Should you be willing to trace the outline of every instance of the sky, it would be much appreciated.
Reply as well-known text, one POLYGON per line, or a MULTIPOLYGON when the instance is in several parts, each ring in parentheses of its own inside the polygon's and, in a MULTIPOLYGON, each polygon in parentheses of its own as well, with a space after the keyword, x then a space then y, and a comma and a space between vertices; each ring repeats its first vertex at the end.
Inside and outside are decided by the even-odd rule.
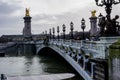
MULTIPOLYGON (((46 29, 48 33, 49 31, 49 29, 54 27, 56 32, 57 25, 58 26, 60 26, 60 33, 62 33, 62 25, 65 24, 66 26, 66 33, 69 33, 70 31, 70 22, 72 21, 74 24, 74 31, 82 31, 81 27, 81 19, 84 18, 86 22, 86 26, 85 31, 89 31, 90 29, 90 22, 89 18, 91 17, 91 11, 96 10, 96 16, 97 16, 101 13, 105 16, 106 14, 104 9, 104 5, 103 7, 100 7, 96 6, 95 1, 96 0, 0 0, 0 36, 3 35, 9 35, 22 34, 23 29, 24 25, 24 22, 23 17, 25 17, 25 8, 29 8, 30 10, 30 15, 32 18, 31 26, 32 30, 31 29, 32 34, 40 34, 44 32, 45 32, 46 29)), ((119 11, 120 4, 113 6, 112 15, 112 19, 116 14, 119 15, 120 13, 120 9, 119 11)), ((120 23, 120 18, 119 21, 120 23)), ((56 33, 57 35, 57 32, 56 33)))

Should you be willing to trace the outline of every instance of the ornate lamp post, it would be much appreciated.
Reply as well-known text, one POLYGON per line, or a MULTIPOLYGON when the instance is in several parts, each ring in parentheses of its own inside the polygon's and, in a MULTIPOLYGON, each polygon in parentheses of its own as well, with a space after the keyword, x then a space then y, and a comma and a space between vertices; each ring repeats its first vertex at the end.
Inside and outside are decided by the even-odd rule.
POLYGON ((53 26, 53 39, 55 39, 55 35, 54 37, 55 32, 55 28, 53 26))
POLYGON ((105 10, 107 14, 106 19, 107 17, 106 25, 105 23, 106 28, 105 32, 105 36, 116 36, 117 35, 116 32, 116 26, 112 24, 111 16, 110 16, 112 8, 113 3, 115 5, 120 3, 120 0, 94 0, 96 1, 96 5, 98 6, 102 6, 100 7, 105 6, 105 10))
POLYGON ((94 0, 96 1, 96 5, 98 6, 102 6, 100 7, 105 6, 105 8, 107 15, 107 20, 110 20, 111 19, 110 16, 112 8, 113 3, 115 5, 120 3, 120 0, 94 0))
POLYGON ((83 31, 83 41, 85 39, 84 32, 85 27, 86 27, 84 18, 82 18, 81 23, 81 28, 83 31))
POLYGON ((73 39, 73 28, 74 30, 73 25, 74 25, 72 21, 70 24, 71 35, 71 39, 73 39))
POLYGON ((44 36, 44 31, 42 33, 44 36))
POLYGON ((47 30, 45 30, 45 34, 47 37, 47 30))
POLYGON ((52 33, 51 35, 51 29, 49 29, 49 36, 50 40, 51 38, 52 33))
POLYGON ((66 28, 65 24, 62 25, 63 29, 63 38, 65 41, 65 34, 66 28))
POLYGON ((59 34, 60 30, 59 32, 59 26, 57 26, 57 27, 58 39, 59 41, 59 34))

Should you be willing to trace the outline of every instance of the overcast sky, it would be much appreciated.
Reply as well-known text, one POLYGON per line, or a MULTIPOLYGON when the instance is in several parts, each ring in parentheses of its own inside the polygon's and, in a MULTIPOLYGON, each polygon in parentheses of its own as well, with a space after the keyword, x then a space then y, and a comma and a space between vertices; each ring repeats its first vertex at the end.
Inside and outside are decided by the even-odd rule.
MULTIPOLYGON (((22 34, 22 31, 24 26, 24 22, 23 18, 25 15, 25 8, 30 8, 30 15, 32 18, 32 23, 31 21, 32 27, 32 33, 35 34, 39 34, 46 30, 49 32, 49 29, 53 27, 55 27, 55 31, 57 26, 60 26, 60 30, 62 34, 62 24, 65 24, 67 29, 67 34, 70 30, 70 26, 69 25, 71 21, 74 23, 74 30, 77 31, 82 31, 80 27, 81 23, 81 19, 84 18, 86 21, 86 29, 84 30, 88 31, 90 28, 90 24, 89 19, 91 16, 91 11, 93 10, 97 10, 96 16, 98 16, 100 12, 105 15, 104 7, 100 7, 96 6, 95 1, 96 0, 0 0, 0 35, 7 34, 11 35, 12 34, 22 34)), ((120 4, 113 6, 112 15, 113 18, 115 14, 120 14, 120 9, 119 11, 120 4)))

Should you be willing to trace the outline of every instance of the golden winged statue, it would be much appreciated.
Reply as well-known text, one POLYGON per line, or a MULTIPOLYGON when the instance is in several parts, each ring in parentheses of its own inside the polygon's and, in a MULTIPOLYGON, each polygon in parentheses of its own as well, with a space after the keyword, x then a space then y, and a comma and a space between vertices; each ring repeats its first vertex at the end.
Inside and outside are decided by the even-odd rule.
POLYGON ((96 10, 92 11, 91 10, 92 17, 96 17, 96 10))
POLYGON ((24 15, 29 16, 30 16, 29 10, 30 9, 26 8, 26 14, 24 15))

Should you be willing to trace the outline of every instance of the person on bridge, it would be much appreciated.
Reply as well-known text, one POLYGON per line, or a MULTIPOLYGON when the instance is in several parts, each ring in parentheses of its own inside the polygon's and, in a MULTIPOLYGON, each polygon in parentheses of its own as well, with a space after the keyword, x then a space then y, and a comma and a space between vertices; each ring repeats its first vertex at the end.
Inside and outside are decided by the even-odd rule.
POLYGON ((49 41, 48 35, 44 40, 43 44, 48 45, 49 41))

